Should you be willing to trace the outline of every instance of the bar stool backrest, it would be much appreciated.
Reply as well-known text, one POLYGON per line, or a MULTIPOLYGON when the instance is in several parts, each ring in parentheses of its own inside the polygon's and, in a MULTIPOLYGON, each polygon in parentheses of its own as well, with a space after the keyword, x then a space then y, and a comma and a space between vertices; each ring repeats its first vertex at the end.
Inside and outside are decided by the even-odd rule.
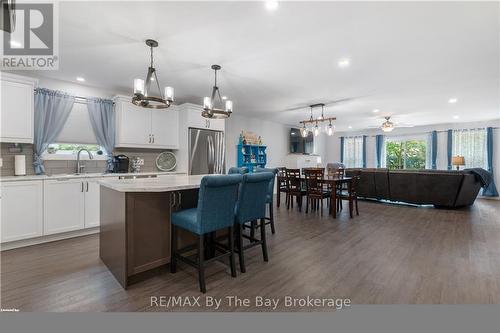
POLYGON ((229 227, 234 224, 234 213, 238 195, 238 191, 244 176, 237 174, 231 175, 212 175, 203 177, 201 181, 198 199, 197 214, 198 221, 200 221, 202 234, 229 227))
POLYGON ((276 168, 260 168, 260 167, 256 169, 255 173, 269 172, 273 174, 273 176, 270 181, 269 184, 267 195, 267 200, 268 202, 272 201, 273 196, 274 192, 274 185, 276 176, 278 172, 278 169, 276 168))
POLYGON ((258 172, 260 173, 247 174, 243 175, 243 179, 239 189, 238 200, 236 208, 236 222, 242 224, 246 222, 260 219, 266 217, 266 198, 267 196, 269 183, 274 176, 274 174, 270 172, 258 172))
POLYGON ((228 174, 244 174, 249 173, 249 169, 246 167, 239 167, 241 168, 236 167, 232 167, 228 170, 228 174))

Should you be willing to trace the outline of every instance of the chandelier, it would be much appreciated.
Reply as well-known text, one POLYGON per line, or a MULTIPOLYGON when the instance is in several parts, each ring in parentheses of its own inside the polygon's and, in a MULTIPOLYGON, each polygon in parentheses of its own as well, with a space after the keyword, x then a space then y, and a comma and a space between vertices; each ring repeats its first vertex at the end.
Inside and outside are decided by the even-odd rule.
POLYGON ((148 38, 145 43, 150 49, 150 65, 147 73, 146 80, 138 79, 139 78, 134 79, 134 95, 132 99, 132 103, 145 108, 160 109, 168 108, 174 100, 174 89, 171 87, 165 87, 163 95, 158 78, 154 67, 153 48, 158 47, 158 42, 148 38), (155 95, 151 94, 151 82, 155 81, 157 86, 159 95, 155 95))
POLYGON ((301 128, 301 134, 303 137, 307 137, 310 130, 313 131, 314 136, 318 136, 320 132, 319 124, 328 122, 328 126, 325 126, 325 131, 328 136, 332 136, 334 133, 334 126, 332 125, 332 121, 336 120, 336 117, 324 117, 324 108, 325 104, 323 103, 316 104, 310 105, 310 118, 299 122, 303 125, 301 128), (313 108, 317 107, 321 107, 321 115, 317 118, 313 118, 313 108), (311 124, 312 128, 309 130, 307 127, 307 124, 311 124))
POLYGON ((226 96, 222 97, 221 96, 219 89, 217 85, 217 71, 221 69, 221 65, 212 65, 210 68, 214 70, 215 78, 215 82, 212 91, 211 97, 204 97, 203 102, 203 107, 202 116, 206 118, 218 119, 231 117, 230 116, 233 111, 233 104, 231 100, 227 100, 226 96), (216 99, 218 96, 218 100, 219 108, 216 107, 216 99), (225 104, 224 108, 221 107, 225 104), (223 102, 225 99, 225 103, 223 102))

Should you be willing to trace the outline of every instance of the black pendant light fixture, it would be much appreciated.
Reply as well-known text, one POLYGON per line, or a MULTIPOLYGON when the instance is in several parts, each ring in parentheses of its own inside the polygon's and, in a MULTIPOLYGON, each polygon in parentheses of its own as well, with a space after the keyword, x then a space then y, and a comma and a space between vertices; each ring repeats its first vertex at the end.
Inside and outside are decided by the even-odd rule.
POLYGON ((163 95, 158 78, 154 67, 153 48, 158 47, 158 42, 148 38, 145 43, 150 49, 150 63, 145 81, 139 78, 134 79, 134 95, 132 99, 132 103, 145 108, 160 109, 168 108, 174 100, 174 89, 171 87, 165 87, 163 95), (152 81, 156 82, 156 86, 158 89, 158 95, 153 95, 151 89, 151 83, 152 81))
POLYGON ((206 118, 217 119, 222 119, 230 117, 230 116, 233 111, 233 105, 232 101, 226 98, 221 96, 219 89, 217 85, 217 71, 221 69, 221 65, 212 65, 210 69, 214 70, 215 78, 215 82, 212 91, 211 97, 204 97, 203 102, 203 107, 202 116, 206 118), (216 106, 219 105, 219 107, 216 106))

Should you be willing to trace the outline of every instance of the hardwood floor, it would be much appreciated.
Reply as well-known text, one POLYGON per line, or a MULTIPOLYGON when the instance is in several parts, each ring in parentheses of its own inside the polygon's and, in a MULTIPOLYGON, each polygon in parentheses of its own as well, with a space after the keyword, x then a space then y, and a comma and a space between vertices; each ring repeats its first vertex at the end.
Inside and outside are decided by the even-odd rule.
MULTIPOLYGON (((285 296, 349 298, 354 303, 362 304, 427 303, 500 303, 500 201, 478 199, 472 208, 457 210, 442 210, 424 207, 414 207, 359 201, 360 216, 349 219, 346 208, 335 221, 326 212, 322 218, 318 212, 306 214, 295 209, 287 211, 284 204, 276 210, 276 235, 268 231, 269 263, 263 263, 260 248, 254 248, 246 252, 247 273, 232 279, 225 265, 217 263, 209 265, 207 271, 207 295, 221 297, 229 295, 279 297, 285 296)), ((101 262, 98 255, 99 236, 93 235, 1 252, 1 308, 18 308, 21 311, 209 311, 214 309, 203 307, 150 307, 151 296, 199 296, 196 270, 179 262, 177 274, 170 274, 166 268, 149 279, 135 284, 125 291, 101 262)), ((330 311, 332 308, 286 308, 281 301, 276 311, 330 311)), ((265 308, 247 307, 230 307, 224 304, 218 311, 269 311, 265 308)))

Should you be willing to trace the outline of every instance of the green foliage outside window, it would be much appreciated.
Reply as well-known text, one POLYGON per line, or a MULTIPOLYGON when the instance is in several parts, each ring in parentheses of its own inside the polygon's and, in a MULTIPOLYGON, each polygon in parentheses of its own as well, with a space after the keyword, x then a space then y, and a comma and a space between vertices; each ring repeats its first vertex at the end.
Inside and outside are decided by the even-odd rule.
POLYGON ((425 169, 426 165, 426 153, 427 145, 425 141, 421 140, 410 140, 406 141, 389 141, 386 145, 386 157, 387 167, 390 169, 425 169))
POLYGON ((60 143, 56 144, 51 144, 47 150, 49 154, 75 154, 81 149, 86 149, 93 153, 100 155, 102 154, 102 149, 99 145, 89 144, 71 144, 60 143))

